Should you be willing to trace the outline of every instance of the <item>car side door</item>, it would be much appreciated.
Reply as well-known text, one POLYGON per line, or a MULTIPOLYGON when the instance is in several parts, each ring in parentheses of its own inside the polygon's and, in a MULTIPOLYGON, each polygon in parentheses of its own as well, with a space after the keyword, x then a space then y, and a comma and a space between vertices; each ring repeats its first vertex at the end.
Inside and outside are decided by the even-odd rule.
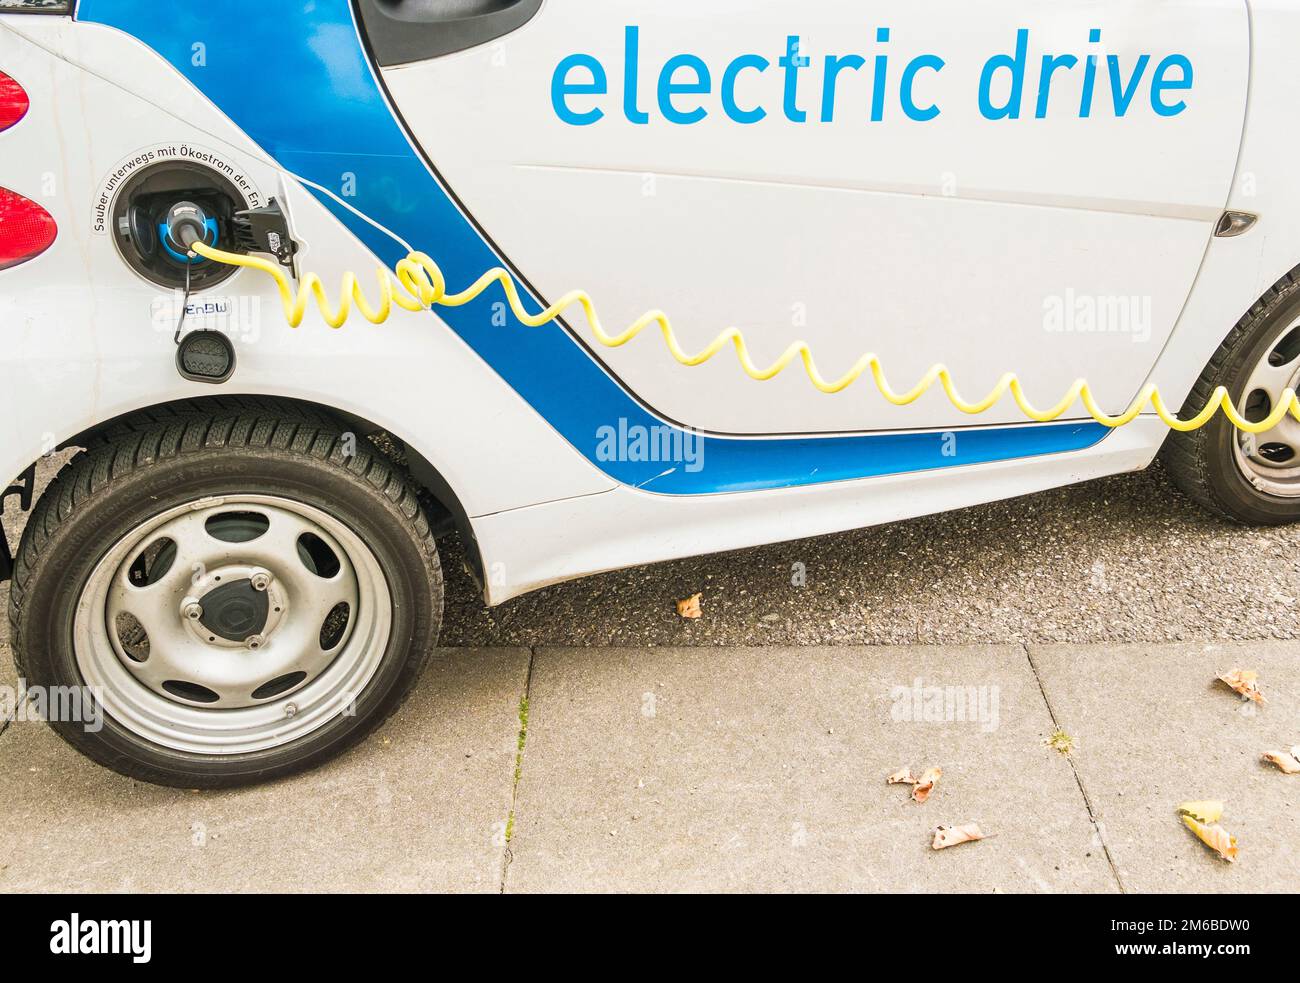
MULTIPOLYGON (((852 0, 772 0, 763 3, 581 0, 483 4, 491 14, 513 9, 518 22, 461 36, 479 45, 447 51, 446 32, 430 31, 424 50, 412 20, 402 52, 375 47, 384 83, 419 144, 469 214, 544 298, 555 299, 577 286, 592 294, 607 331, 618 331, 652 308, 666 310, 683 349, 696 352, 731 325, 742 330, 754 363, 768 366, 796 339, 807 341, 822 375, 834 380, 871 351, 893 389, 908 390, 935 362, 949 366, 963 397, 979 399, 1008 371, 1018 372, 1032 401, 1049 407, 1080 377, 1088 379, 1105 409, 1121 411, 1137 393, 1176 323, 1231 185, 1244 117, 1249 73, 1249 28, 1245 0, 1174 0, 1162 3, 915 0, 865 6, 852 0)), ((578 315, 568 321, 580 356, 597 358, 630 393, 663 417, 704 431, 752 435, 939 429, 1024 421, 1011 399, 979 418, 960 413, 937 388, 902 410, 886 403, 866 376, 834 397, 816 391, 798 361, 766 384, 750 380, 727 348, 701 367, 680 367, 652 332, 618 349, 597 345, 578 315)), ((363 24, 373 25, 377 0, 362 0, 363 24)))

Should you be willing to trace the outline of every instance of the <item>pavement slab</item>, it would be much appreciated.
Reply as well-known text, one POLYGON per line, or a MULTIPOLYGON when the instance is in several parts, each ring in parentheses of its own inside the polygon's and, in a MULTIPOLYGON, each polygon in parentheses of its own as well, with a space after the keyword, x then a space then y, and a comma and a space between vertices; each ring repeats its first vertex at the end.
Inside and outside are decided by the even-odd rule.
POLYGON ((1046 747, 1052 721, 1023 648, 1007 647, 539 649, 530 684, 529 723, 506 886, 508 891, 1114 891, 1117 886, 1068 761, 1046 747), (916 719, 915 682, 940 718, 946 705, 930 703, 927 687, 984 688, 983 715, 978 698, 967 702, 977 720, 916 719), (910 801, 908 787, 885 785, 886 777, 905 765, 917 772, 934 764, 944 769, 936 791, 923 806, 910 801), (935 852, 930 847, 934 826, 977 821, 990 839, 935 852))
POLYGON ((438 650, 416 691, 397 715, 358 748, 315 771, 263 786, 224 792, 200 792, 153 787, 120 776, 83 759, 41 722, 16 722, 0 739, 0 770, 5 786, 0 802, 0 891, 179 891, 183 892, 414 891, 496 892, 500 890, 519 726, 518 713, 527 675, 529 652, 518 650, 438 650))
POLYGON ((1259 760, 1262 752, 1300 745, 1300 643, 1201 643, 1166 645, 1031 646, 1030 651, 1059 724, 1077 741, 1072 757, 1126 889, 1135 892, 1295 892, 1300 889, 1300 775, 1288 776, 1259 760), (1239 840, 1239 862, 1228 864, 1200 844, 1178 820, 1175 811, 1180 801, 1208 799, 1225 803, 1221 825, 1239 840), (1215 680, 1217 675, 1237 667, 1257 670, 1267 703, 1257 708, 1215 680))

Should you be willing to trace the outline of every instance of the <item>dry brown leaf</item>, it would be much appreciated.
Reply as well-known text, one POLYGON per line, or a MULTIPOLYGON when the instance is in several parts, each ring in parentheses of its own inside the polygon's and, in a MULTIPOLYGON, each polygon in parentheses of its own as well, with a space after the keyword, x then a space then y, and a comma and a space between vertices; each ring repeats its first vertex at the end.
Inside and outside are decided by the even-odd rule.
POLYGON ((1290 752, 1268 752, 1263 755, 1263 760, 1274 765, 1286 775, 1300 774, 1300 762, 1294 755, 1295 748, 1290 752))
POLYGON ((698 592, 688 598, 677 601, 677 612, 680 617, 688 619, 699 619, 702 615, 701 604, 702 592, 698 592))
POLYGON ((1258 672, 1236 668, 1227 673, 1222 674, 1216 677, 1240 695, 1262 705, 1266 701, 1258 688, 1258 672))
POLYGON ((1205 800, 1201 801, 1190 801, 1179 804, 1176 811, 1183 816, 1190 816, 1204 823, 1216 823, 1222 816, 1224 806, 1221 801, 1213 800, 1205 800))
POLYGON ((908 784, 913 785, 917 784, 918 779, 913 774, 909 768, 905 767, 887 777, 887 784, 908 784))
POLYGON ((1204 825, 1191 816, 1183 815, 1183 820, 1190 830, 1206 845, 1217 852, 1223 859, 1229 862, 1235 862, 1239 852, 1236 839, 1218 825, 1204 825))
POLYGON ((942 772, 941 767, 931 767, 924 772, 912 790, 912 799, 922 805, 928 798, 942 772))
POLYGON ((959 826, 941 826, 935 829, 932 849, 939 850, 964 843, 983 839, 984 835, 976 823, 970 823, 959 826))

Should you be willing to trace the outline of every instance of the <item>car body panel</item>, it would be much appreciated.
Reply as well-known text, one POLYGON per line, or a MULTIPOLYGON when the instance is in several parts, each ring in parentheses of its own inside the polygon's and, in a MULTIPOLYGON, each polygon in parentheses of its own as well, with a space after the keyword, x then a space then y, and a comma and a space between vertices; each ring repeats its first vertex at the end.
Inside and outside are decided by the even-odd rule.
POLYGON ((37 259, 0 273, 0 315, 11 334, 0 350, 0 368, 11 395, 0 443, 4 468, 15 475, 36 458, 90 427, 139 407, 220 392, 287 396, 335 406, 383 426, 417 446, 450 483, 471 515, 609 489, 614 484, 579 457, 451 332, 434 330, 435 315, 400 312, 381 329, 333 331, 312 310, 300 329, 286 328, 273 281, 249 270, 194 298, 228 302, 233 315, 186 315, 190 327, 213 325, 232 330, 239 354, 235 378, 219 389, 183 380, 175 371, 173 335, 178 298, 139 278, 122 262, 110 237, 94 230, 100 188, 142 152, 183 146, 218 155, 262 191, 285 201, 304 248, 302 259, 332 284, 348 269, 373 270, 376 259, 308 194, 279 175, 266 156, 158 57, 116 30, 45 16, 0 18, 0 60, 29 89, 34 111, 3 137, 5 155, 0 184, 33 197, 53 214, 61 231, 54 245, 37 259), (102 78, 98 62, 130 65, 133 92, 102 78), (138 94, 185 90, 166 110, 138 94), (474 427, 464 426, 466 404, 475 405, 474 427))

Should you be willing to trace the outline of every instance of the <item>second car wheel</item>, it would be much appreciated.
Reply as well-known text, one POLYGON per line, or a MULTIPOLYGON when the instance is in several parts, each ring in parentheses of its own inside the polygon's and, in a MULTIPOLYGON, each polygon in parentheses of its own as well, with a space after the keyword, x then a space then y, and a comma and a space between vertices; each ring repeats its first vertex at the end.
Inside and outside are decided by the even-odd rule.
MULTIPOLYGON (((1300 422, 1288 413, 1275 428, 1258 435, 1238 431, 1221 412, 1204 427, 1187 433, 1171 432, 1161 455, 1175 482, 1197 503, 1215 513, 1247 524, 1280 524, 1300 520, 1300 422)), ((1294 271, 1276 284, 1241 320, 1215 353, 1185 402, 1180 416, 1185 418, 1202 410, 1220 384, 1226 388, 1233 403, 1247 420, 1260 422, 1286 398, 1286 391, 1300 389, 1300 273, 1294 271)))
POLYGON ((279 404, 237 402, 230 408, 139 418, 77 456, 51 483, 30 518, 18 553, 10 609, 16 661, 28 687, 78 687, 102 714, 50 721, 63 738, 91 758, 133 778, 182 787, 218 787, 269 779, 322 762, 358 741, 390 715, 410 691, 437 641, 443 591, 437 551, 413 487, 386 457, 327 418, 279 404))

